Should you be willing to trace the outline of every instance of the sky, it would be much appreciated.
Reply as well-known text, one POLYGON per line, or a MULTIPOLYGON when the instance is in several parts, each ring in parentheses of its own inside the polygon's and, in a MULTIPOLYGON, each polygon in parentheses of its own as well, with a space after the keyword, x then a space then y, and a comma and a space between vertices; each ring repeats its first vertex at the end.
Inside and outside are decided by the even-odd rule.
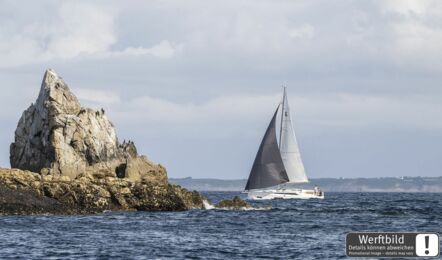
POLYGON ((442 2, 435 0, 332 1, 328 0, 288 1, 241 0, 207 1, 32 1, 0 0, 0 167, 9 167, 9 146, 14 138, 14 131, 21 114, 37 97, 45 69, 51 68, 61 75, 84 106, 104 109, 116 128, 120 140, 134 140, 141 154, 167 167, 169 177, 182 177, 232 179, 247 178, 263 134, 282 95, 281 85, 287 85, 294 126, 307 173, 310 178, 331 177, 442 176, 442 2))

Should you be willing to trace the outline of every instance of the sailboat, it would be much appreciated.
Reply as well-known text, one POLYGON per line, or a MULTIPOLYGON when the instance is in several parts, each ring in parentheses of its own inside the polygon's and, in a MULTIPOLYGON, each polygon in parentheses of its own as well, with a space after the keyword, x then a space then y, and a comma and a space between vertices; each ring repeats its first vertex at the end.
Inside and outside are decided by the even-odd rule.
POLYGON ((286 87, 283 88, 283 100, 278 106, 272 118, 263 138, 254 161, 244 192, 248 194, 248 199, 255 200, 278 199, 308 199, 313 198, 324 199, 324 194, 317 186, 312 190, 288 187, 288 184, 295 184, 308 183, 309 181, 306 174, 293 128, 290 115, 290 111, 286 91, 286 87), (280 116, 279 143, 278 142, 276 124, 278 115, 280 116))

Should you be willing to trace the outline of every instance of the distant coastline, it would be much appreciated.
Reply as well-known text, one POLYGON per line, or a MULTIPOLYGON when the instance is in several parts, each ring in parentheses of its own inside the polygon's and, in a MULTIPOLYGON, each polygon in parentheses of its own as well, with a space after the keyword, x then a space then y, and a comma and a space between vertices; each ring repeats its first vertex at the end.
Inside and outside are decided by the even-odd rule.
MULTIPOLYGON (((442 176, 440 177, 394 177, 372 178, 325 178, 311 179, 309 184, 298 185, 297 187, 308 187, 319 186, 324 192, 417 192, 442 193, 442 176)), ((214 179, 203 179, 187 177, 188 178, 170 178, 169 180, 171 183, 179 185, 187 189, 201 191, 242 191, 244 188, 247 180, 245 179, 230 180, 214 179)))

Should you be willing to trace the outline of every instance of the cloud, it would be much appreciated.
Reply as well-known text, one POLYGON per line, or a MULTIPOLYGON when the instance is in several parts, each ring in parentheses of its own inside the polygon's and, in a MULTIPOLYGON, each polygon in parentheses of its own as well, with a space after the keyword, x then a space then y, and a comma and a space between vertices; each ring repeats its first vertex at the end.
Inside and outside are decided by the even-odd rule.
POLYGON ((295 111, 295 115, 301 116, 299 119, 310 126, 309 130, 331 128, 336 129, 340 128, 355 129, 398 128, 424 129, 428 130, 435 129, 442 129, 442 122, 435 119, 439 113, 442 113, 442 107, 435 98, 431 98, 419 96, 407 97, 400 97, 369 95, 339 94, 298 96, 292 98, 292 103, 299 112, 295 111))
POLYGON ((35 20, 32 15, 18 18, 18 22, 14 22, 15 16, 3 18, 2 23, 12 25, 7 29, 0 30, 0 54, 3 58, 0 62, 0 67, 6 67, 15 66, 57 59, 70 59, 82 55, 86 55, 106 51, 116 40, 113 30, 114 17, 112 12, 105 7, 79 2, 64 2, 59 5, 42 5, 47 9, 40 13, 34 15, 44 15, 35 20))
MULTIPOLYGON (((233 178, 239 168, 247 172, 254 154, 270 118, 280 99, 280 84, 289 85, 295 125, 301 144, 307 143, 307 158, 313 158, 310 165, 316 165, 328 173, 329 163, 355 161, 354 168, 342 172, 343 176, 364 175, 379 171, 379 175, 388 175, 390 170, 383 170, 370 163, 383 159, 375 155, 388 143, 391 164, 400 165, 408 158, 402 147, 418 146, 420 152, 412 154, 431 168, 430 174, 440 174, 440 159, 431 159, 441 145, 440 131, 442 63, 442 1, 414 1, 282 1, 226 0, 221 3, 196 0, 134 1, 44 1, 24 3, 20 1, 0 1, 0 80, 3 130, 0 147, 9 147, 16 122, 22 112, 37 96, 43 71, 51 66, 65 78, 85 106, 103 107, 117 127, 120 138, 134 138, 142 152, 167 165, 170 170, 183 175, 222 176, 228 172, 233 178), (229 162, 229 169, 214 169, 220 158, 229 162), (384 139, 366 140, 372 131, 384 139), (200 172, 194 174, 196 164, 200 164, 200 172), (359 147, 372 147, 364 153, 359 147), (346 153, 352 147, 359 152, 346 153), (364 170, 355 174, 355 168, 364 170)), ((404 174, 419 171, 417 167, 393 168, 404 174)), ((5 154, 1 162, 8 162, 5 154)))
POLYGON ((293 38, 312 38, 314 34, 314 27, 310 25, 304 25, 297 28, 289 29, 289 36, 293 38))
POLYGON ((273 4, 263 1, 252 5, 246 4, 241 4, 237 5, 230 2, 226 5, 213 5, 205 7, 206 12, 196 15, 193 14, 193 7, 183 7, 183 11, 188 18, 185 22, 191 33, 189 38, 186 42, 186 47, 195 45, 195 49, 203 48, 226 50, 231 50, 236 53, 243 52, 248 55, 253 54, 267 54, 271 53, 278 54, 282 51, 286 53, 292 53, 298 44, 308 40, 314 36, 314 26, 304 22, 300 23, 291 21, 290 16, 296 16, 302 9, 302 5, 295 4, 291 5, 285 4, 273 4), (236 7, 233 12, 231 8, 236 7))
POLYGON ((384 1, 380 1, 378 2, 384 12, 390 12, 397 13, 405 15, 421 15, 427 12, 431 5, 437 4, 438 1, 426 0, 386 0, 384 1))
POLYGON ((323 3, 315 1, 297 2, 283 1, 276 3, 264 1, 255 2, 247 1, 227 1, 222 4, 208 4, 203 1, 194 1, 184 4, 177 1, 135 2, 128 5, 115 2, 111 5, 103 5, 98 2, 45 2, 34 12, 27 13, 20 8, 20 4, 9 3, 13 8, 13 16, 3 15, 0 21, 4 25, 0 31, 0 67, 8 67, 65 60, 94 59, 113 60, 128 56, 142 59, 152 57, 167 59, 180 55, 192 60, 225 59, 253 60, 254 66, 272 59, 279 66, 298 66, 317 68, 323 66, 334 66, 336 70, 344 67, 340 63, 349 59, 360 64, 370 63, 374 60, 384 66, 403 67, 411 64, 417 68, 442 70, 442 47, 439 43, 442 39, 442 32, 438 21, 442 14, 442 4, 438 1, 398 1, 390 0, 364 3, 348 2, 339 4, 323 3), (324 8, 329 10, 326 16, 320 11, 324 8), (198 8, 205 12, 194 12, 198 8), (430 59, 432 66, 427 65, 430 59))
MULTIPOLYGON (((223 139, 227 137, 246 135, 251 134, 248 132, 241 132, 247 124, 256 126, 256 123, 266 125, 267 117, 270 117, 274 111, 280 99, 280 95, 261 96, 237 95, 235 96, 225 96, 219 97, 200 103, 175 102, 167 99, 155 97, 147 96, 138 97, 130 100, 126 100, 126 106, 118 108, 118 111, 112 112, 118 122, 123 125, 136 127, 144 132, 148 132, 154 135, 166 135, 170 134, 175 135, 177 130, 182 136, 206 139, 223 139), (154 128, 150 127, 155 124, 154 128)), ((259 129, 256 133, 260 135, 263 129, 259 129)))
MULTIPOLYGON (((279 97, 274 95, 266 96, 236 95, 238 96, 224 96, 215 98, 199 104, 191 103, 181 103, 169 101, 164 99, 147 96, 136 98, 131 101, 131 108, 136 109, 145 113, 149 120, 168 122, 174 123, 177 120, 184 122, 194 123, 194 120, 199 120, 204 119, 204 121, 208 120, 214 122, 220 122, 222 119, 252 117, 256 117, 266 112, 266 108, 271 108, 278 103, 279 97), (175 120, 170 121, 171 117, 175 120)), ((269 113, 273 113, 270 109, 269 113)))
MULTIPOLYGON (((207 138, 213 138, 237 135, 249 128, 247 134, 261 135, 281 99, 281 93, 277 93, 270 95, 240 95, 219 97, 200 103, 189 103, 175 102, 165 99, 146 96, 140 97, 127 101, 128 106, 118 112, 118 118, 126 124, 145 122, 149 125, 157 125, 157 134, 161 134, 166 129, 171 129, 173 133, 177 128, 183 134, 207 138)), ((402 98, 371 95, 330 94, 328 95, 291 95, 290 104, 293 111, 295 124, 306 133, 312 133, 317 134, 328 130, 343 129, 410 128, 415 129, 442 129, 442 122, 434 119, 442 112, 442 106, 436 100, 423 97, 412 97, 402 98)), ((154 128, 149 131, 156 131, 154 128)))
POLYGON ((160 43, 155 45, 150 48, 140 47, 129 47, 125 49, 122 51, 115 51, 107 53, 110 55, 121 56, 129 55, 130 56, 151 55, 155 57, 164 58, 170 58, 174 56, 178 51, 182 50, 183 46, 182 44, 180 45, 174 45, 170 43, 170 42, 166 40, 162 40, 160 43))
POLYGON ((377 2, 379 8, 384 20, 385 35, 386 52, 388 51, 395 62, 411 67, 442 70, 442 63, 440 58, 442 55, 442 47, 440 43, 442 40, 442 30, 439 22, 442 15, 442 4, 440 1, 426 0, 419 1, 409 0, 402 1, 396 0, 389 0, 387 1, 381 1, 377 2))
MULTIPOLYGON (((183 48, 180 44, 175 45, 166 40, 163 40, 149 48, 128 46, 121 50, 111 48, 118 42, 118 36, 115 31, 115 23, 118 16, 118 9, 107 6, 77 1, 68 1, 55 4, 42 4, 44 12, 20 16, 4 16, 0 21, 3 25, 0 31, 0 68, 4 68, 55 61, 71 60, 77 58, 102 58, 128 56, 150 55, 162 58, 170 58, 183 48)), ((20 12, 20 4, 11 2, 9 7, 20 12)))
POLYGON ((116 104, 120 102, 120 96, 116 93, 108 91, 104 91, 88 88, 75 88, 75 93, 81 102, 95 106, 106 106, 116 104))
POLYGON ((58 11, 58 20, 55 26, 51 28, 48 36, 49 40, 46 44, 45 54, 49 59, 56 58, 68 59, 85 54, 90 54, 107 51, 117 40, 113 30, 114 16, 111 11, 99 6, 77 2, 66 2, 61 5, 58 11))

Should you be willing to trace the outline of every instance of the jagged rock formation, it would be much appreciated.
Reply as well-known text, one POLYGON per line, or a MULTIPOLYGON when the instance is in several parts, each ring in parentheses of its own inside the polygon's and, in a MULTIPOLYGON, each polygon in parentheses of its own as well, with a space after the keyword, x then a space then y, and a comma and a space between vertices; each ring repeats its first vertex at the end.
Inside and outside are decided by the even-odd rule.
POLYGON ((64 175, 73 178, 83 173, 99 174, 111 177, 128 177, 134 180, 141 180, 140 164, 146 169, 152 168, 153 164, 147 161, 147 159, 138 157, 135 145, 131 142, 119 144, 113 124, 108 120, 103 110, 97 111, 86 108, 82 108, 78 100, 61 77, 52 70, 47 70, 44 76, 39 95, 37 101, 26 110, 19 121, 15 134, 15 142, 10 145, 10 157, 11 167, 46 174, 64 175))
POLYGON ((104 110, 96 111, 82 107, 63 79, 52 70, 46 70, 37 101, 25 111, 19 121, 15 134, 15 140, 10 147, 10 158, 12 169, 0 169, 0 214, 28 214, 51 213, 57 214, 82 213, 93 213, 105 210, 183 210, 193 208, 203 208, 203 198, 199 193, 187 191, 178 186, 169 184, 165 168, 150 162, 145 156, 138 156, 136 147, 133 142, 118 143, 115 128, 105 115, 104 110))

